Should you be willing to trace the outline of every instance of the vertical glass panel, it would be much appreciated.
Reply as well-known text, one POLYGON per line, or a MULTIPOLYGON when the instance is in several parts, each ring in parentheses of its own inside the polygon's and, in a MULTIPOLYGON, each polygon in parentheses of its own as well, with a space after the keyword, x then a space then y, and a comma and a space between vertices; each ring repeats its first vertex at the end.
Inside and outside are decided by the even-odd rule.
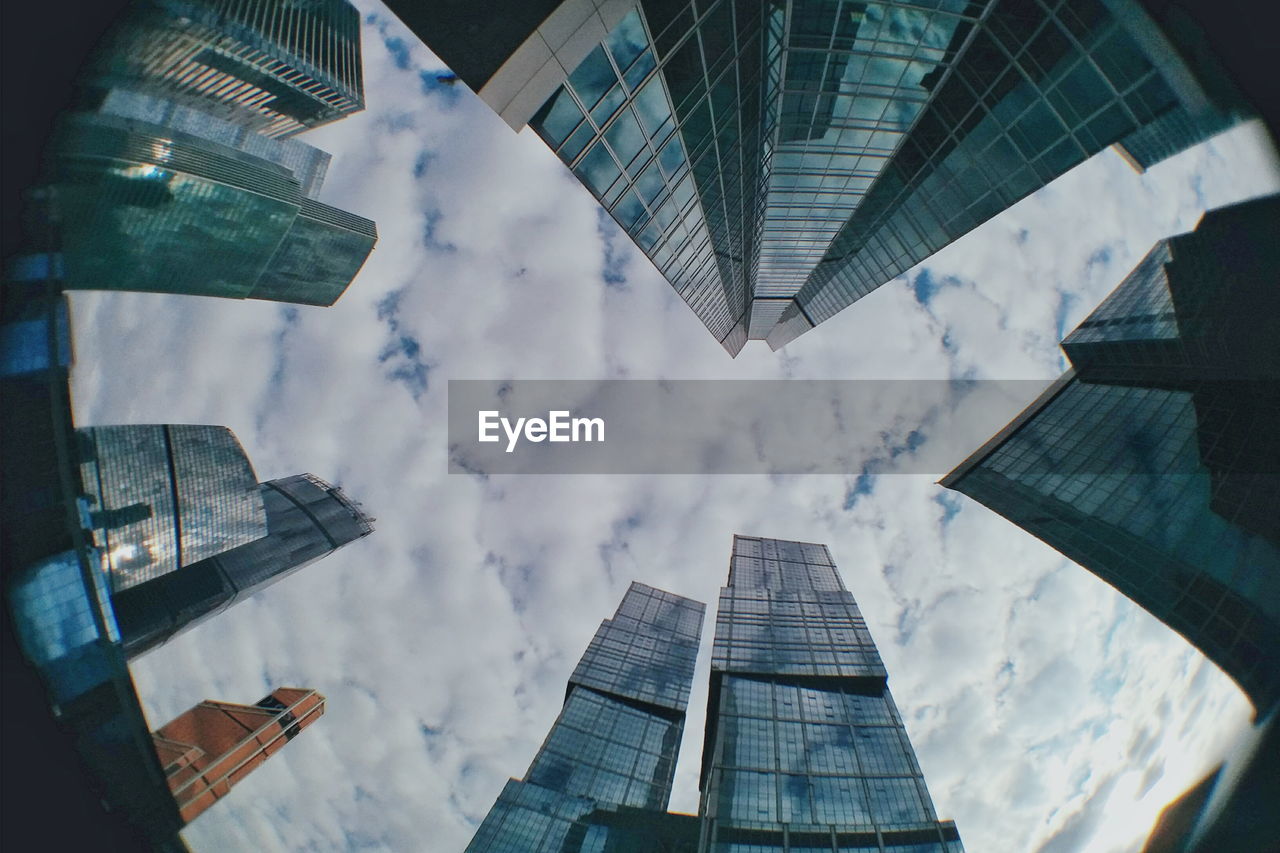
POLYGON ((655 67, 655 62, 651 52, 646 51, 623 75, 629 87, 634 90, 655 67))
POLYGON ((566 162, 571 162, 595 136, 595 130, 591 125, 583 123, 578 129, 559 150, 560 157, 566 162))
POLYGON ((631 111, 627 110, 621 114, 604 135, 607 140, 622 163, 630 163, 645 146, 645 138, 631 111))
POLYGON ((665 93, 660 80, 655 78, 638 93, 634 100, 634 106, 644 126, 652 137, 670 116, 670 111, 665 93))
POLYGON ((661 227, 657 221, 651 221, 644 231, 638 235, 636 239, 642 250, 648 253, 653 247, 661 235, 661 227))
POLYGON ((665 230, 676 217, 676 211, 672 202, 669 201, 660 207, 654 216, 659 228, 665 230))
POLYGON ((620 174, 620 170, 604 145, 597 142, 574 170, 575 174, 589 186, 596 195, 602 196, 605 191, 620 174))
POLYGON ((685 160, 684 152, 679 137, 675 136, 664 146, 659 156, 662 167, 669 176, 675 175, 685 160))
POLYGON ((597 46, 569 77, 569 82, 580 97, 583 103, 592 107, 618 80, 602 46, 597 46))
POLYGON ((811 777, 815 823, 854 824, 868 823, 869 814, 863 784, 859 779, 840 777, 811 777))
POLYGON ((561 86, 542 107, 531 123, 549 145, 555 149, 573 130, 583 118, 583 114, 568 91, 561 86))
POLYGON ((809 789, 807 777, 800 775, 790 775, 784 774, 779 777, 781 782, 779 792, 780 813, 779 817, 780 821, 806 823, 811 821, 811 812, 809 800, 809 789))
POLYGON ((619 177, 605 194, 601 198, 603 204, 607 207, 611 206, 617 199, 629 186, 628 180, 624 177, 619 177))
POLYGON ((637 10, 629 12, 607 37, 606 42, 619 68, 625 68, 648 47, 648 40, 637 10))
POLYGON ((656 161, 653 161, 636 181, 636 190, 646 203, 652 203, 664 189, 664 182, 656 161))
POLYGON ((627 192, 614 208, 614 216, 624 228, 630 230, 645 213, 644 207, 634 192, 627 192))
POLYGON ((870 782, 871 794, 871 806, 877 821, 888 823, 906 823, 933 819, 922 803, 914 779, 891 779, 875 779, 870 782))
POLYGON ((605 124, 626 98, 621 85, 616 85, 610 89, 595 107, 591 111, 592 118, 598 126, 605 124))

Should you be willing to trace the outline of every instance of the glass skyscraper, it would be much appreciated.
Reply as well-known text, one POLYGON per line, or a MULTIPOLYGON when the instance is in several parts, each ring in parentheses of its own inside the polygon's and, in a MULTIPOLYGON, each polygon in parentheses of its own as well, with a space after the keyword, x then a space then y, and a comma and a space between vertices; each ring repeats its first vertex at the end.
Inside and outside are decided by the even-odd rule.
POLYGON ((345 0, 299 0, 290 3, 271 0, 147 0, 140 2, 108 38, 88 70, 92 77, 110 87, 121 86, 197 107, 269 136, 287 136, 343 118, 364 108, 358 11, 345 0))
POLYGON ((938 821, 902 721, 886 685, 886 673, 853 598, 844 587, 826 546, 737 536, 734 541, 728 585, 721 593, 713 654, 698 816, 665 813, 702 614, 702 605, 634 583, 616 617, 603 625, 573 676, 564 710, 523 781, 510 781, 475 836, 468 851, 680 853, 768 853, 772 851, 862 853, 958 853, 963 850, 954 822, 938 821))
POLYGON ((126 657, 133 658, 156 647, 347 544, 372 533, 372 519, 338 488, 308 473, 261 483, 260 490, 266 514, 266 536, 114 593, 112 604, 126 657))
POLYGON ((112 594, 250 542, 267 534, 267 518, 260 490, 250 462, 234 435, 226 427, 198 425, 127 425, 77 429, 81 475, 88 509, 87 525, 103 558, 112 594))
POLYGON ((531 125, 649 257, 727 351, 736 355, 748 339, 763 339, 776 350, 1110 144, 1119 144, 1143 168, 1235 123, 1247 110, 1205 53, 1181 34, 1173 40, 1137 0, 952 0, 864 2, 849 0, 640 0, 639 4, 585 0, 534 4, 509 20, 497 14, 493 23, 395 0, 388 4, 513 126, 531 125))
POLYGON ((670 834, 677 840, 697 836, 693 818, 666 817, 705 608, 704 604, 633 582, 613 617, 603 622, 569 680, 564 707, 522 780, 509 781, 466 849, 472 853, 561 853, 565 851, 613 850, 622 837, 655 851, 653 837, 670 834))
POLYGON ((327 153, 295 138, 275 138, 266 136, 234 121, 217 117, 206 111, 163 98, 117 87, 107 90, 91 87, 85 95, 85 105, 100 113, 132 120, 221 144, 238 150, 286 168, 299 183, 302 194, 306 198, 317 199, 332 157, 327 153))
POLYGON ((735 536, 728 585, 720 591, 702 768, 702 850, 724 853, 779 851, 912 851, 916 853, 954 853, 963 849, 954 822, 938 820, 901 718, 888 689, 886 672, 852 595, 846 590, 826 545, 735 536))
POLYGON ((1011 424, 942 481, 995 510, 1102 578, 1188 639, 1238 683, 1261 712, 1280 701, 1280 461, 1280 298, 1275 273, 1280 267, 1280 197, 1270 197, 1207 213, 1195 232, 1160 242, 1125 280, 1062 344, 1074 366, 1011 424))
MULTIPOLYGON (((67 288, 131 290, 284 301, 328 306, 339 298, 364 263, 376 241, 375 223, 308 198, 291 168, 250 153, 258 148, 243 141, 237 147, 120 115, 80 113, 68 116, 53 144, 51 177, 63 228, 63 254, 67 288)), ((284 162, 296 161, 302 178, 314 187, 318 167, 302 150, 281 147, 265 152, 284 162)))

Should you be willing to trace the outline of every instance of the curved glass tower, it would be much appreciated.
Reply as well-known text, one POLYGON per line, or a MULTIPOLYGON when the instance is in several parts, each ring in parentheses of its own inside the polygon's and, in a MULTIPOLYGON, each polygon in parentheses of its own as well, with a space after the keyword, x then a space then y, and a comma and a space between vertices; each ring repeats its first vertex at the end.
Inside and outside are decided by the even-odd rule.
POLYGON ((267 516, 250 461, 234 435, 227 427, 198 425, 131 425, 78 428, 82 480, 87 493, 89 527, 106 564, 113 594, 251 542, 267 534, 267 516))
POLYGON ((356 275, 377 241, 375 223, 304 196, 300 177, 315 186, 314 166, 300 151, 277 146, 269 150, 240 141, 238 147, 119 115, 77 114, 67 117, 52 146, 53 186, 62 223, 67 288, 143 291, 282 301, 314 305, 333 305, 356 275), (254 150, 275 157, 278 163, 255 155, 254 150))
POLYGON ((266 514, 265 536, 117 593, 111 597, 126 656, 132 658, 154 648, 345 545, 373 532, 372 519, 338 488, 308 473, 262 483, 259 489, 266 514))

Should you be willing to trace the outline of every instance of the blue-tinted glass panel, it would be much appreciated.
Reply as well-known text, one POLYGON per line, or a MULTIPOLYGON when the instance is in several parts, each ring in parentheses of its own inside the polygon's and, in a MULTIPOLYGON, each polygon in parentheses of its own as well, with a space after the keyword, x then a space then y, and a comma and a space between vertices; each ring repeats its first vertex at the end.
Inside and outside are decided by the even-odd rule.
POLYGON ((582 159, 573 171, 598 195, 603 195, 620 173, 620 170, 605 146, 597 142, 594 146, 582 159))
POLYGON ((645 138, 631 111, 627 110, 621 114, 604 135, 621 163, 628 164, 645 148, 645 138))
POLYGON ((619 68, 627 68, 648 46, 648 39, 638 10, 634 10, 625 16, 619 24, 608 35, 605 41, 619 68))
POLYGON ((631 67, 624 72, 623 76, 629 88, 634 90, 643 82, 645 78, 655 67, 655 61, 651 52, 645 51, 631 67))
POLYGON ((614 85, 605 95, 596 106, 592 108, 591 113, 592 119, 598 127, 604 125, 623 103, 626 96, 621 85, 614 85))
POLYGON ((569 76, 568 80, 583 102, 589 107, 593 107, 617 82, 617 77, 602 46, 597 46, 578 67, 569 76))

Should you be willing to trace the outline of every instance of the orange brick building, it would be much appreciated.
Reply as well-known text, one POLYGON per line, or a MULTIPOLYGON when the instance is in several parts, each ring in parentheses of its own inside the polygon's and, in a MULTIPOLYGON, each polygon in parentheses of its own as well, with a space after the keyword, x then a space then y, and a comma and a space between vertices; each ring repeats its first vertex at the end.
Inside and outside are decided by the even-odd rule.
POLYGON ((184 821, 191 821, 224 795, 250 772, 323 714, 325 698, 313 689, 280 687, 252 706, 207 700, 196 705, 153 733, 152 737, 169 785, 184 821))

